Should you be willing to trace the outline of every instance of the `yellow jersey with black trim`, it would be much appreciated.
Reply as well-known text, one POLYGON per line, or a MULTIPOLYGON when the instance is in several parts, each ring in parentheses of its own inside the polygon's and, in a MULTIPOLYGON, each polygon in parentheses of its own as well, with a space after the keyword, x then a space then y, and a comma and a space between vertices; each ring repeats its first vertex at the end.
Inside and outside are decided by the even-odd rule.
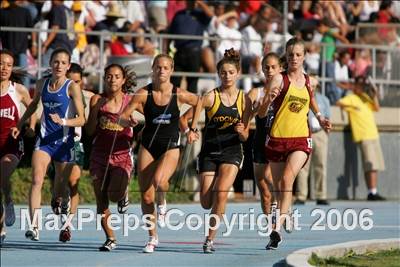
POLYGON ((234 129, 235 125, 242 120, 244 105, 244 95, 242 90, 239 90, 237 97, 233 105, 229 107, 225 106, 221 100, 219 87, 213 90, 214 94, 214 102, 211 108, 205 110, 206 125, 204 137, 203 144, 211 149, 220 150, 220 149, 235 145, 239 145, 240 143, 239 137, 237 133, 234 129))
POLYGON ((289 87, 283 100, 275 116, 270 135, 271 137, 282 138, 288 138, 309 137, 308 116, 310 101, 310 94, 305 84, 302 88, 297 88, 290 82, 289 87))

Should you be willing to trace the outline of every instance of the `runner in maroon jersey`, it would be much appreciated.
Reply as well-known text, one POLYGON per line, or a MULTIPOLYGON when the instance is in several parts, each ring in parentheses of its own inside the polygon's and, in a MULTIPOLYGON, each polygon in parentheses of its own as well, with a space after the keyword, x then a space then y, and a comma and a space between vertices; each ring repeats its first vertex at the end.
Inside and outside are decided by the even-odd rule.
MULTIPOLYGON (((21 137, 14 139, 11 135, 11 128, 16 127, 21 115, 20 104, 22 103, 27 107, 31 101, 28 91, 22 84, 16 83, 13 74, 14 56, 10 51, 4 50, 0 50, 0 79, 1 83, 0 106, 0 158, 1 180, 0 210, 1 214, 0 222, 1 242, 3 242, 6 234, 4 230, 4 221, 7 226, 12 226, 15 221, 15 215, 14 208, 11 196, 11 190, 10 177, 17 166, 23 154, 23 141, 21 137), (3 194, 4 198, 5 210, 3 210, 3 194)), ((33 137, 36 120, 35 116, 32 116, 29 131, 26 132, 33 137)))
POLYGON ((87 133, 91 135, 95 134, 90 161, 90 173, 93 178, 93 184, 96 197, 97 207, 97 213, 102 215, 101 225, 106 235, 106 242, 98 249, 101 251, 110 251, 116 247, 116 239, 113 231, 107 223, 107 220, 111 214, 109 207, 109 201, 118 202, 118 213, 126 213, 128 206, 128 187, 133 167, 133 163, 131 149, 131 142, 133 135, 132 127, 123 127, 119 124, 121 111, 128 105, 131 97, 124 93, 128 78, 122 65, 112 64, 105 68, 105 93, 95 95, 91 98, 90 105, 90 112, 88 122, 86 126, 87 133))

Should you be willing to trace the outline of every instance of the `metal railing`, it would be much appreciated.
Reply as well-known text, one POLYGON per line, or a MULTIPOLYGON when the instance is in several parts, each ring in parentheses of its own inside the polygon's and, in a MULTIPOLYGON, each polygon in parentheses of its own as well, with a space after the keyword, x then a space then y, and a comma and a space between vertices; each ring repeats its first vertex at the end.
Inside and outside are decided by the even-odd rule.
MULTIPOLYGON (((165 40, 207 40, 217 42, 217 46, 223 39, 218 37, 187 35, 159 34, 151 34, 125 33, 102 31, 77 32, 66 30, 57 30, 58 33, 72 33, 79 34, 83 33, 88 36, 99 36, 99 45, 100 55, 104 52, 105 44, 105 40, 108 40, 112 36, 125 36, 150 38, 157 41, 159 45, 159 52, 168 52, 163 50, 165 40)), ((400 86, 400 71, 383 79, 376 76, 376 71, 377 51, 384 51, 389 56, 388 60, 392 62, 391 70, 393 69, 394 63, 391 55, 396 55, 400 57, 400 49, 396 47, 384 45, 354 44, 339 44, 335 45, 336 49, 346 48, 361 49, 367 49, 372 51, 372 81, 376 84, 395 86, 400 86)), ((216 79, 216 73, 180 72, 174 72, 174 76, 196 77, 216 79)), ((33 28, 9 27, 0 27, 0 31, 25 32, 45 32, 49 33, 54 31, 47 29, 48 30, 33 28)), ((321 60, 322 72, 320 79, 322 83, 322 92, 325 92, 325 83, 339 81, 326 76, 326 59, 322 56, 321 60)), ((46 69, 41 66, 42 52, 42 40, 38 37, 38 54, 37 59, 39 67, 37 74, 37 78, 41 78, 42 74, 46 69)), ((91 70, 102 77, 105 64, 103 56, 99 56, 100 68, 91 70)), ((322 51, 322 55, 324 55, 328 47, 333 45, 321 43, 320 44, 322 51)), ((240 79, 257 77, 255 74, 243 74, 240 79)), ((99 78, 99 91, 103 91, 103 79, 99 78)), ((138 75, 149 75, 151 70, 147 73, 138 73, 138 75)), ((259 42, 259 40, 247 40, 253 42, 259 42)), ((278 43, 282 45, 282 41, 278 43)))

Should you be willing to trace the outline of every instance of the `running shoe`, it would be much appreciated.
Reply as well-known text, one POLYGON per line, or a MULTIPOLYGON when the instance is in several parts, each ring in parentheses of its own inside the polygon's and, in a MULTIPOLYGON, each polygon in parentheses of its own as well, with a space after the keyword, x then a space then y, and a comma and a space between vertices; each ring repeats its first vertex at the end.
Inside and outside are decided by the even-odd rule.
POLYGON ((157 211, 158 217, 157 215, 157 220, 159 227, 163 228, 167 225, 166 224, 165 218, 166 220, 167 206, 166 202, 165 200, 163 205, 158 205, 157 207, 157 211))
POLYGON ((215 252, 215 250, 214 245, 212 240, 206 239, 206 240, 203 245, 203 252, 206 254, 211 254, 215 252))
POLYGON ((39 231, 37 227, 35 227, 35 228, 27 230, 25 234, 25 237, 32 240, 33 241, 39 241, 39 231))
POLYGON ((5 223, 7 227, 12 226, 15 222, 16 219, 15 214, 14 206, 12 201, 8 202, 10 203, 6 203, 5 208, 5 223))
POLYGON ((124 198, 118 201, 117 205, 118 209, 118 212, 121 214, 125 214, 127 212, 129 205, 129 198, 128 193, 126 193, 124 198))
POLYGON ((108 238, 105 242, 100 248, 99 246, 99 251, 103 251, 108 252, 116 248, 116 240, 110 239, 108 238))
POLYGON ((282 238, 278 231, 273 230, 270 235, 270 240, 266 247, 266 250, 275 250, 277 249, 279 244, 282 242, 282 238))
POLYGON ((57 198, 57 199, 53 197, 52 196, 51 203, 51 207, 54 214, 59 215, 61 214, 61 206, 62 202, 61 198, 57 198))
POLYGON ((377 193, 375 194, 369 193, 367 197, 367 200, 370 201, 385 201, 386 199, 386 198, 382 196, 377 193))
POLYGON ((64 243, 65 243, 71 240, 71 232, 69 228, 70 227, 66 227, 65 229, 60 231, 59 240, 60 241, 64 243))
POLYGON ((153 253, 155 248, 156 247, 157 247, 159 243, 158 238, 154 237, 149 237, 149 241, 146 243, 144 248, 143 249, 143 253, 153 253))
POLYGON ((325 199, 317 199, 316 201, 316 205, 329 205, 329 202, 325 199))

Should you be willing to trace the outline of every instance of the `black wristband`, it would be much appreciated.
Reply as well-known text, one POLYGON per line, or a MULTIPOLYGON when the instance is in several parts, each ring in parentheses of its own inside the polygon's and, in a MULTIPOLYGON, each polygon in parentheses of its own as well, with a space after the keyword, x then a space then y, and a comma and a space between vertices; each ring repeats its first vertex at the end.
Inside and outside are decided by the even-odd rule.
POLYGON ((189 130, 194 132, 198 132, 198 130, 199 129, 195 128, 190 127, 189 130))

